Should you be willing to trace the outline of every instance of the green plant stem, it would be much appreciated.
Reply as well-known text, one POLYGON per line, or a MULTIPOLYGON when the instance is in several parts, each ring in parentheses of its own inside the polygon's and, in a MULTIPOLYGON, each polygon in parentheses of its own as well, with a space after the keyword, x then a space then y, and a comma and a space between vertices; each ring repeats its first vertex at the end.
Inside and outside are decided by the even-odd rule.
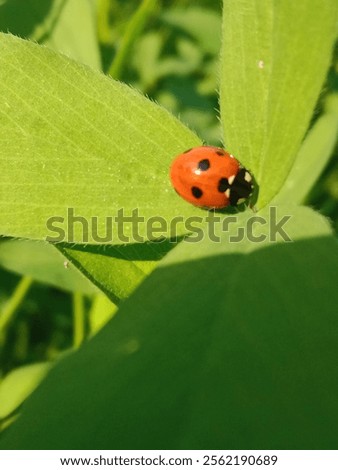
POLYGON ((148 19, 154 11, 157 4, 158 0, 143 0, 135 13, 130 20, 127 26, 119 48, 114 58, 109 70, 109 74, 116 79, 120 78, 125 64, 128 59, 130 49, 143 29, 148 19))
POLYGON ((52 10, 52 14, 48 15, 44 22, 37 27, 33 33, 31 39, 37 42, 42 43, 48 40, 52 35, 54 30, 58 23, 60 17, 67 3, 67 0, 60 0, 55 3, 55 7, 52 10))
POLYGON ((76 349, 81 345, 84 340, 85 336, 85 316, 83 296, 80 292, 75 292, 73 295, 73 323, 74 327, 73 332, 73 344, 76 349))
POLYGON ((97 17, 97 26, 98 36, 99 42, 105 44, 109 44, 111 40, 111 36, 109 24, 109 20, 110 0, 98 0, 97 17))
POLYGON ((7 328, 10 322, 14 316, 16 312, 20 306, 33 282, 32 278, 28 276, 24 276, 20 281, 17 286, 11 297, 5 305, 2 310, 0 314, 0 343, 2 343, 7 328))

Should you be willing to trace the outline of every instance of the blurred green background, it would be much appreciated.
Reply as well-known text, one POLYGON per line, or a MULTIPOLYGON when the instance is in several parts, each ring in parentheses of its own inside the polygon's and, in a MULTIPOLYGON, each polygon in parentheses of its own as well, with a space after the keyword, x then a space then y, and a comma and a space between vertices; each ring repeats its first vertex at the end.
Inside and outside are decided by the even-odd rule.
MULTIPOLYGON (((144 22, 136 32, 131 27, 133 17, 141 2, 137 0, 0 0, 0 30, 31 39, 68 55, 76 60, 103 71, 133 86, 177 116, 209 144, 222 145, 220 126, 218 120, 218 58, 220 46, 221 2, 177 0, 167 0, 148 2, 150 6, 144 22), (116 58, 122 46, 128 48, 128 60, 117 63, 116 58)), ((83 338, 95 332, 101 323, 113 314, 114 306, 74 270, 71 283, 62 276, 69 268, 60 254, 51 255, 49 250, 41 251, 40 246, 33 243, 11 245, 10 252, 8 241, 4 239, 0 243, 0 319, 8 305, 8 301, 16 291, 18 303, 0 338, 0 380, 10 371, 22 365, 50 361, 68 349, 79 345, 83 338), (25 289, 20 289, 22 274, 31 274, 31 265, 35 265, 33 280, 28 279, 25 289), (98 305, 107 313, 101 318, 97 318, 98 305)), ((338 227, 338 165, 337 148, 329 164, 310 194, 307 203, 331 219, 337 233, 338 227)), ((338 89, 338 47, 313 119, 312 124, 321 113, 325 97, 338 89)))

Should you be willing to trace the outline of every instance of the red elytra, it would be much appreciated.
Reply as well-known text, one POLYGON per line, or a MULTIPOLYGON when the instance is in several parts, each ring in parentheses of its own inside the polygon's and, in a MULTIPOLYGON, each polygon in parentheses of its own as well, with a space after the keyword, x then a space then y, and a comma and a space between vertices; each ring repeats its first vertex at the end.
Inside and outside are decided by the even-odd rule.
POLYGON ((210 208, 223 208, 230 205, 235 206, 243 202, 251 195, 253 187, 251 174, 230 154, 221 148, 210 146, 200 146, 186 151, 176 157, 171 166, 170 175, 173 187, 180 196, 191 204, 201 207, 210 208))

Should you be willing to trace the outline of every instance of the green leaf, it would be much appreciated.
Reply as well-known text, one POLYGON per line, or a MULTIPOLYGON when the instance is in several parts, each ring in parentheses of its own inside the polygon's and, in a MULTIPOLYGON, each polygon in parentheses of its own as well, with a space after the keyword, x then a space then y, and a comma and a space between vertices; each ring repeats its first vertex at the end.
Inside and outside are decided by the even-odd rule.
POLYGON ((95 334, 116 314, 117 310, 117 306, 111 302, 107 296, 103 294, 96 295, 89 313, 89 318, 90 330, 91 334, 95 334))
POLYGON ((338 95, 332 95, 328 101, 326 112, 321 116, 317 120, 312 128, 309 132, 301 147, 293 166, 287 179, 281 190, 277 195, 274 202, 283 204, 292 203, 296 204, 303 202, 327 164, 334 149, 337 140, 338 128, 338 95))
POLYGON ((83 0, 80 2, 77 0, 66 0, 65 4, 57 21, 51 32, 47 30, 44 34, 44 44, 56 50, 65 54, 71 58, 97 69, 101 69, 101 64, 100 53, 97 39, 96 20, 96 0, 83 0))
POLYGON ((146 274, 140 266, 123 258, 116 258, 118 252, 114 250, 114 247, 109 247, 108 250, 93 246, 89 251, 87 247, 76 249, 58 248, 78 269, 100 289, 115 303, 128 297, 133 290, 141 283, 146 274))
POLYGON ((15 411, 39 384, 46 375, 52 365, 49 363, 38 363, 29 365, 17 368, 10 372, 0 383, 0 420, 5 418, 15 411))
POLYGON ((263 207, 275 196, 286 179, 298 151, 307 128, 330 62, 331 52, 336 34, 337 4, 336 0, 305 0, 301 1, 287 0, 272 2, 268 0, 255 1, 249 0, 224 0, 223 41, 221 63, 220 106, 226 147, 246 166, 251 169, 259 185, 259 198, 256 207, 263 207))
POLYGON ((52 246, 40 242, 25 240, 8 240, 0 242, 0 265, 6 269, 25 276, 29 276, 38 281, 49 284, 58 288, 72 292, 77 291, 87 294, 93 294, 98 292, 95 286, 75 268, 52 246))
MULTIPOLYGON (((167 226, 163 230, 164 237, 171 234, 170 222, 175 216, 206 215, 205 211, 192 207, 176 195, 169 181, 169 167, 173 157, 185 150, 201 143, 197 137, 166 111, 143 97, 133 89, 38 45, 8 35, 0 34, 0 138, 2 143, 0 151, 0 234, 11 236, 38 239, 49 237, 71 243, 103 243, 102 238, 107 233, 106 226, 112 225, 113 244, 126 243, 125 239, 121 240, 116 219, 120 212, 129 217, 135 208, 146 222, 140 223, 139 237, 146 240, 152 237, 147 224, 151 218, 160 216, 167 226), (72 225, 67 208, 74 208, 74 215, 84 217, 89 224, 88 237, 83 236, 83 223, 73 221, 74 233, 69 233, 72 225), (64 222, 50 224, 53 217, 60 217, 64 222), (99 238, 91 230, 97 221, 99 238), (58 232, 52 227, 58 227, 63 233, 58 232)), ((177 235, 188 233, 183 222, 178 224, 177 235)), ((124 236, 131 237, 132 227, 127 222, 124 236)))
MULTIPOLYGON (((229 236, 234 236, 240 227, 248 227, 249 214, 242 214, 218 243, 205 239, 197 243, 183 242, 165 258, 151 275, 123 305, 111 322, 77 353, 67 357, 57 365, 34 395, 26 402, 21 416, 8 431, 1 442, 2 448, 77 449, 127 448, 142 449, 213 449, 222 448, 253 449, 257 448, 274 449, 328 449, 337 447, 336 425, 338 420, 337 387, 337 348, 338 318, 335 312, 338 301, 335 277, 338 267, 337 244, 325 219, 306 208, 278 208, 279 217, 291 215, 284 228, 294 242, 229 242, 229 236)), ((267 224, 255 222, 261 233, 271 234, 273 213, 262 211, 267 224)))
POLYGON ((49 17, 52 11, 57 9, 58 5, 65 0, 6 0, 2 0, 0 7, 0 31, 7 32, 23 37, 28 37, 34 34, 35 30, 49 17))
POLYGON ((119 246, 77 246, 72 248, 58 245, 57 248, 87 277, 115 303, 127 298, 144 279, 155 267, 157 263, 175 244, 166 241, 161 243, 154 243, 119 246))
POLYGON ((218 54, 220 46, 221 22, 219 14, 210 9, 194 6, 187 8, 176 8, 165 10, 162 15, 162 19, 171 26, 181 29, 195 39, 204 53, 218 54))
POLYGON ((98 69, 101 67, 96 28, 96 0, 55 0, 5 0, 4 4, 0 6, 0 31, 9 32, 18 36, 31 39, 48 46, 74 59, 98 69))

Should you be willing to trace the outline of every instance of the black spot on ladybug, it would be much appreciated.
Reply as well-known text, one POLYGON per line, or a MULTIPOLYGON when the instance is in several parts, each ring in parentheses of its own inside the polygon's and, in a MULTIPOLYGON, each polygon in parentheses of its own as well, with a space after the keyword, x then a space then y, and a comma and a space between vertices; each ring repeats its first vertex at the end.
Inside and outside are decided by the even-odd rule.
POLYGON ((218 187, 218 191, 221 192, 225 192, 230 186, 228 180, 225 178, 221 178, 219 181, 218 187))
POLYGON ((193 186, 191 189, 191 191, 194 197, 197 199, 201 198, 203 194, 203 192, 200 188, 193 186))
POLYGON ((215 153, 220 156, 224 156, 225 155, 225 151, 224 151, 220 149, 218 150, 216 150, 215 153))
POLYGON ((201 160, 198 164, 198 169, 202 171, 205 171, 209 169, 210 165, 210 161, 208 159, 205 159, 201 160))
POLYGON ((189 148, 189 149, 183 152, 183 154, 189 153, 192 149, 193 148, 189 148))

